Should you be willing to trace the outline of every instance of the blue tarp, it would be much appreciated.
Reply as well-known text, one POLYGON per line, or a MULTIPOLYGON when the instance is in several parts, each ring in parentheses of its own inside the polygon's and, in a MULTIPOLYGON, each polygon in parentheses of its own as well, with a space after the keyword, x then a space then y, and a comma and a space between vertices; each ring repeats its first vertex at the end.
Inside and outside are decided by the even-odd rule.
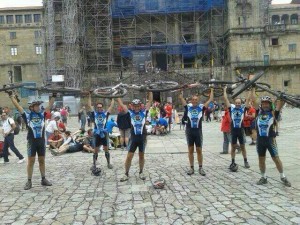
POLYGON ((112 17, 118 18, 119 17, 129 17, 134 16, 138 14, 158 14, 179 13, 195 11, 206 11, 212 8, 216 7, 220 8, 224 7, 224 0, 112 0, 112 17))
POLYGON ((120 48, 121 55, 122 57, 131 58, 132 56, 132 51, 137 50, 165 50, 167 55, 180 55, 182 54, 184 58, 189 58, 193 57, 197 55, 206 55, 209 53, 208 48, 208 41, 202 41, 201 43, 197 43, 177 44, 163 44, 157 45, 137 46, 124 46, 120 48))

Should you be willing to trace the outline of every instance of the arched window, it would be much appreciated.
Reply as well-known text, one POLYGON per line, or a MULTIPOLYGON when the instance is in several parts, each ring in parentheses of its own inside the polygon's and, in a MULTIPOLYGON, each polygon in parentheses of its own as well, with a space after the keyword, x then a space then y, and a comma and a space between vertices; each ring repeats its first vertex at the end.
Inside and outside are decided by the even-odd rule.
POLYGON ((291 18, 291 24, 298 24, 298 15, 296 14, 292 14, 290 18, 291 18))
POLYGON ((287 14, 283 14, 285 15, 282 15, 281 19, 281 23, 284 24, 288 24, 289 22, 289 15, 287 14))
POLYGON ((277 15, 273 15, 272 18, 272 25, 275 25, 280 23, 280 17, 277 15))

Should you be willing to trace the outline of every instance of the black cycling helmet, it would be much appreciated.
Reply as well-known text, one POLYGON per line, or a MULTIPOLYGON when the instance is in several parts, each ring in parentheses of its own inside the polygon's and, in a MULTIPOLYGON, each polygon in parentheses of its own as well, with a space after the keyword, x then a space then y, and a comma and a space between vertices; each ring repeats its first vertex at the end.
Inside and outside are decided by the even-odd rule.
POLYGON ((44 102, 42 101, 33 100, 33 101, 28 102, 29 107, 36 105, 40 105, 44 102))
POLYGON ((141 103, 142 102, 138 99, 134 99, 134 101, 133 99, 131 103, 134 105, 140 105, 141 103))

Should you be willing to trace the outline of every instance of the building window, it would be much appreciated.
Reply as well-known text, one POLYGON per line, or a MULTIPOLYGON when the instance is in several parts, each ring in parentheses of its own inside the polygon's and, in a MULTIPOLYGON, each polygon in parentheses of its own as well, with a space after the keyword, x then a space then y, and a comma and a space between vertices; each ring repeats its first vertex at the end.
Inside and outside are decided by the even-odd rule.
POLYGON ((294 15, 291 15, 290 19, 291 17, 291 24, 295 24, 293 25, 298 24, 298 15, 296 14, 292 14, 294 15))
POLYGON ((15 16, 16 22, 17 23, 23 23, 23 15, 17 15, 15 16))
POLYGON ((37 23, 41 22, 41 14, 34 14, 34 22, 37 23))
POLYGON ((15 46, 11 46, 11 54, 12 56, 16 56, 18 52, 17 47, 15 46))
POLYGON ((296 44, 289 44, 288 47, 289 52, 296 52, 296 44))
POLYGON ((16 39, 16 32, 10 32, 10 39, 16 39))
POLYGON ((14 66, 14 82, 22 82, 22 70, 21 66, 14 66))
POLYGON ((279 44, 279 39, 277 38, 271 38, 271 45, 274 46, 278 46, 279 44))
POLYGON ((284 87, 288 87, 290 84, 290 80, 284 80, 284 87))
POLYGON ((276 25, 280 23, 280 17, 278 15, 274 15, 271 17, 272 23, 272 25, 276 25))
POLYGON ((35 38, 40 38, 41 36, 41 31, 40 30, 36 30, 35 32, 34 30, 34 34, 35 38))
POLYGON ((25 18, 25 23, 32 23, 32 15, 30 14, 28 14, 24 16, 25 18))
POLYGON ((37 55, 43 54, 42 53, 42 47, 40 46, 35 46, 35 51, 37 55))
POLYGON ((14 19, 13 15, 8 15, 7 14, 6 19, 7 24, 13 24, 14 23, 14 19))
POLYGON ((4 16, 0 16, 0 24, 4 24, 5 23, 4 16))

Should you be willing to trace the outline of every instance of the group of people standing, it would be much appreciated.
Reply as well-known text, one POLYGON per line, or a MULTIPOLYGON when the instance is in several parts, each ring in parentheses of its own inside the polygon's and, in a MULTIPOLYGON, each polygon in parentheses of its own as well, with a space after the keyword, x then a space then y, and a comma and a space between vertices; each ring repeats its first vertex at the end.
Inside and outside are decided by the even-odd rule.
MULTIPOLYGON (((278 155, 278 151, 276 143, 276 134, 274 128, 278 119, 279 112, 284 104, 279 100, 274 111, 271 106, 271 98, 266 96, 261 99, 260 106, 257 102, 253 91, 249 93, 246 103, 242 105, 242 101, 239 97, 234 100, 234 104, 230 103, 227 96, 226 88, 224 88, 224 102, 226 108, 223 120, 230 121, 230 136, 232 148, 231 155, 232 161, 229 167, 232 171, 237 171, 237 165, 235 162, 235 149, 238 141, 239 142, 244 160, 245 169, 250 167, 247 158, 244 137, 243 119, 251 101, 255 110, 255 125, 257 133, 257 139, 256 143, 259 160, 259 165, 262 177, 256 184, 263 184, 267 183, 266 170, 265 168, 266 150, 270 152, 272 158, 276 165, 283 183, 287 186, 291 186, 283 172, 283 167, 278 155)), ((147 178, 144 174, 145 154, 147 139, 146 121, 152 119, 157 120, 158 111, 155 109, 156 105, 152 105, 153 94, 149 91, 146 105, 143 105, 140 99, 134 99, 128 108, 124 103, 121 98, 116 99, 119 106, 118 122, 121 135, 121 142, 125 144, 128 151, 125 162, 125 174, 119 181, 123 182, 128 180, 131 164, 135 151, 139 148, 139 178, 143 180, 147 178)), ((41 184, 47 186, 53 185, 46 179, 45 168, 45 112, 49 111, 53 104, 55 98, 55 94, 50 98, 49 105, 45 110, 41 110, 40 106, 41 102, 35 101, 29 103, 29 112, 25 112, 18 102, 12 93, 9 97, 22 116, 27 125, 28 129, 27 141, 28 143, 28 158, 27 173, 28 179, 24 188, 26 191, 32 187, 32 175, 36 154, 38 155, 39 167, 41 175, 41 184)), ((209 98, 204 104, 200 104, 199 96, 193 95, 189 104, 184 100, 182 91, 178 96, 184 109, 184 118, 186 122, 186 137, 188 149, 188 156, 190 168, 187 172, 188 176, 195 174, 194 159, 194 151, 196 150, 200 176, 201 175, 205 177, 206 173, 203 167, 203 161, 202 146, 203 142, 202 127, 202 123, 204 112, 213 100, 214 96, 213 88, 209 98)), ((89 130, 89 136, 91 141, 88 147, 93 151, 93 163, 91 169, 93 172, 97 166, 97 162, 100 146, 103 146, 104 153, 107 163, 108 170, 113 168, 108 147, 107 130, 107 122, 114 106, 114 100, 112 100, 110 105, 106 111, 101 102, 97 102, 94 109, 92 105, 91 96, 88 97, 87 110, 92 121, 94 121, 94 128, 89 130)), ((52 148, 57 149, 57 143, 62 141, 60 136, 57 141, 51 143, 52 148)), ((167 119, 171 120, 173 108, 169 107, 167 119)), ((57 136, 56 129, 50 137, 57 136)))

